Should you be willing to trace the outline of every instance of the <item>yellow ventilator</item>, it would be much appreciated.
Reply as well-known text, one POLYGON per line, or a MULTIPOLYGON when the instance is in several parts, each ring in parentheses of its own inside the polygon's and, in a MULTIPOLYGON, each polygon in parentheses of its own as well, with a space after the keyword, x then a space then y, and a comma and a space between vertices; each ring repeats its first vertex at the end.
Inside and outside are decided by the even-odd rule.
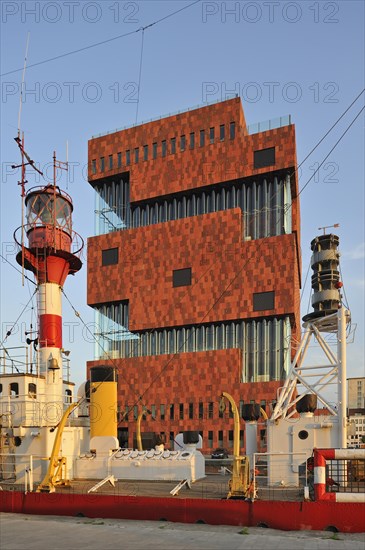
POLYGON ((101 436, 117 437, 117 369, 107 366, 99 366, 90 368, 90 438, 101 436))

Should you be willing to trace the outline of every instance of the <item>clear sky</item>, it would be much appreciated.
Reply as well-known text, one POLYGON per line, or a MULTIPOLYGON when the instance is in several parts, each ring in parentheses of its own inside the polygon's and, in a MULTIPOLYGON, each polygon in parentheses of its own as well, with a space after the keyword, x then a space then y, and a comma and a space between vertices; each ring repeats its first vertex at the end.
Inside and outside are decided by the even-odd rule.
MULTIPOLYGON (((138 115, 138 122, 171 112, 240 94, 248 124, 291 113, 296 127, 298 162, 301 162, 364 87, 364 3, 360 1, 297 1, 207 2, 201 1, 145 30, 138 115)), ((192 3, 188 1, 36 1, 16 2, 3 0, 1 4, 1 66, 2 82, 1 105, 1 253, 15 265, 13 233, 21 220, 18 174, 9 167, 20 160, 14 140, 17 130, 21 71, 12 72, 22 67, 28 31, 30 36, 21 125, 26 137, 26 149, 50 176, 53 149, 60 160, 65 160, 65 142, 69 141, 69 159, 72 164, 68 179, 64 173, 59 183, 74 197, 74 228, 85 238, 94 234, 94 193, 86 180, 87 142, 91 135, 136 123, 142 32, 138 30, 192 3), (129 33, 126 37, 108 40, 129 33)), ((354 342, 348 348, 348 376, 364 376, 364 115, 363 111, 301 195, 303 271, 303 283, 309 264, 311 239, 318 235, 318 227, 340 223, 343 281, 356 332, 354 342)), ((68 304, 64 303, 64 347, 71 350, 73 379, 78 383, 84 380, 87 360, 94 358, 94 348, 90 337, 68 304)), ((30 298, 29 285, 21 286, 21 278, 11 266, 0 259, 1 277, 1 340, 30 298)), ((300 184, 302 188, 365 103, 363 95, 300 169, 300 184)), ((86 264, 81 272, 66 282, 65 291, 85 322, 93 323, 93 312, 86 304, 86 264)), ((9 346, 18 346, 23 328, 20 323, 5 343, 9 346)), ((302 298, 302 314, 308 311, 309 279, 302 298)), ((28 171, 29 187, 41 183, 28 171)), ((28 308, 23 321, 30 323, 34 311, 28 308)))

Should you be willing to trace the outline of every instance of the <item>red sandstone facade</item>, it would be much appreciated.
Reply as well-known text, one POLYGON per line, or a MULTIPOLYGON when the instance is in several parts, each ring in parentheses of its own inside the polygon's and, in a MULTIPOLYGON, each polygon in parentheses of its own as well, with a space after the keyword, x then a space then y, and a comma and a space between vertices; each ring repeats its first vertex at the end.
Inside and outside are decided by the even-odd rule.
POLYGON ((149 416, 141 423, 144 432, 164 432, 168 441, 184 430, 200 430, 205 451, 220 446, 231 447, 233 440, 233 421, 230 412, 219 413, 218 402, 222 391, 230 393, 238 404, 256 402, 266 407, 268 412, 285 375, 283 368, 272 369, 275 354, 290 361, 300 336, 299 295, 301 270, 298 187, 295 170, 296 166, 295 130, 292 123, 276 129, 250 135, 247 130, 240 100, 236 98, 89 140, 89 180, 99 194, 104 193, 108 207, 98 213, 104 218, 118 207, 107 190, 121 180, 128 182, 127 208, 134 212, 124 228, 107 225, 107 232, 88 239, 88 304, 97 309, 105 305, 124 303, 128 308, 128 330, 149 342, 145 350, 138 353, 100 353, 98 360, 88 362, 88 367, 110 363, 119 369, 119 386, 120 434, 131 447, 135 431, 135 416, 144 405, 155 414, 155 421, 149 416), (286 192, 282 205, 275 197, 277 214, 272 214, 270 231, 268 220, 272 195, 286 192), (140 223, 136 221, 146 205, 161 215, 140 223), (253 238, 244 217, 248 216, 262 224, 253 238), (198 341, 201 327, 215 335, 211 343, 206 335, 198 341), (184 270, 185 281, 175 279, 177 270, 184 270), (242 337, 231 336, 230 330, 242 331, 242 337), (174 349, 164 341, 175 337, 174 349), (203 200, 204 206, 193 206, 203 200))

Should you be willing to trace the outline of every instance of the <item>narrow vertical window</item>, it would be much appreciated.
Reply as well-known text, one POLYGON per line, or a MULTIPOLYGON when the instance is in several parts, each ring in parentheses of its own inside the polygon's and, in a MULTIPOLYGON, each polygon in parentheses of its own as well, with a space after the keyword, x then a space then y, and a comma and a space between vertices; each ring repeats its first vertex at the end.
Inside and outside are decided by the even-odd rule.
POLYGON ((166 157, 167 149, 167 147, 166 140, 163 140, 162 143, 162 157, 166 157))
POLYGON ((193 419, 194 417, 194 405, 193 403, 189 403, 189 419, 193 419))
POLYGON ((68 404, 72 403, 72 391, 70 389, 66 389, 65 392, 65 403, 69 403, 68 404))
POLYGON ((205 130, 200 130, 200 147, 203 147, 205 144, 205 130))
POLYGON ((92 162, 91 166, 92 170, 92 174, 96 174, 96 159, 93 159, 92 162))
POLYGON ((19 384, 15 382, 11 383, 10 383, 9 387, 10 395, 12 397, 18 397, 19 395, 19 384))
POLYGON ((105 169, 105 159, 106 158, 102 157, 100 159, 100 170, 102 173, 105 169))
POLYGON ((113 168, 113 155, 109 155, 109 170, 112 170, 113 168))
POLYGON ((135 163, 138 163, 139 161, 139 149, 138 147, 134 149, 134 159, 135 163))
POLYGON ((184 418, 184 405, 185 404, 181 403, 179 405, 179 416, 180 420, 183 420, 184 418))
POLYGON ((195 145, 195 133, 193 132, 191 133, 190 134, 190 149, 194 149, 195 145))
POLYGON ((162 404, 160 406, 160 419, 163 420, 165 419, 165 406, 166 405, 162 404))
POLYGON ((215 143, 214 142, 215 136, 215 131, 214 127, 211 127, 209 133, 209 139, 211 144, 215 143))
POLYGON ((230 125, 230 138, 232 141, 235 137, 235 122, 231 122, 230 125))
POLYGON ((119 169, 122 165, 122 154, 123 153, 119 152, 117 154, 117 161, 118 167, 119 169))
POLYGON ((171 154, 175 154, 176 152, 176 138, 171 138, 170 143, 170 150, 171 154))
POLYGON ((214 404, 213 402, 209 402, 208 407, 208 417, 209 419, 213 419, 214 415, 214 404))
POLYGON ((223 124, 224 125, 220 125, 220 141, 224 141, 225 137, 225 125, 223 124))
POLYGON ((153 149, 153 159, 156 159, 157 157, 157 143, 155 143, 157 142, 153 143, 152 147, 153 149))
POLYGON ((127 150, 126 153, 126 165, 129 166, 130 164, 130 150, 127 150))
POLYGON ((148 159, 148 145, 144 145, 143 148, 143 157, 144 161, 147 161, 148 159))
POLYGON ((180 151, 185 151, 186 145, 186 137, 185 135, 181 135, 180 140, 180 151))
POLYGON ((171 404, 170 407, 170 420, 174 420, 174 415, 175 417, 174 410, 174 404, 171 404))
POLYGON ((199 404, 199 419, 203 419, 204 417, 204 405, 201 401, 199 404))

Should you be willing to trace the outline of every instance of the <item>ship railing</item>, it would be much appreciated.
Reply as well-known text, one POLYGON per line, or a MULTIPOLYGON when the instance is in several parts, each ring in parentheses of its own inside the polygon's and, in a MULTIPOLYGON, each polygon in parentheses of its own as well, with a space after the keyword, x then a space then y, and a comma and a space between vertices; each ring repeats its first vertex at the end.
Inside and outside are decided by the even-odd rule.
POLYGON ((0 485, 1 491, 11 487, 13 490, 15 482, 21 490, 23 488, 25 493, 34 491, 34 473, 38 479, 42 471, 48 466, 47 461, 43 457, 27 454, 17 454, 13 452, 13 446, 10 440, 2 437, 0 459, 0 485))
POLYGON ((39 364, 38 353, 33 354, 31 350, 30 352, 29 346, 17 346, 13 347, 2 347, 0 358, 1 372, 2 375, 9 374, 39 374, 39 364))
POLYGON ((250 479, 256 495, 257 493, 260 499, 269 500, 286 500, 290 501, 297 500, 309 499, 313 491, 313 487, 309 487, 308 471, 307 464, 308 453, 304 452, 273 452, 263 453, 253 453, 250 469, 250 479))
POLYGON ((314 449, 313 469, 312 474, 313 479, 315 500, 320 501, 351 502, 360 502, 365 503, 365 449, 358 449, 347 448, 343 449, 314 449))

